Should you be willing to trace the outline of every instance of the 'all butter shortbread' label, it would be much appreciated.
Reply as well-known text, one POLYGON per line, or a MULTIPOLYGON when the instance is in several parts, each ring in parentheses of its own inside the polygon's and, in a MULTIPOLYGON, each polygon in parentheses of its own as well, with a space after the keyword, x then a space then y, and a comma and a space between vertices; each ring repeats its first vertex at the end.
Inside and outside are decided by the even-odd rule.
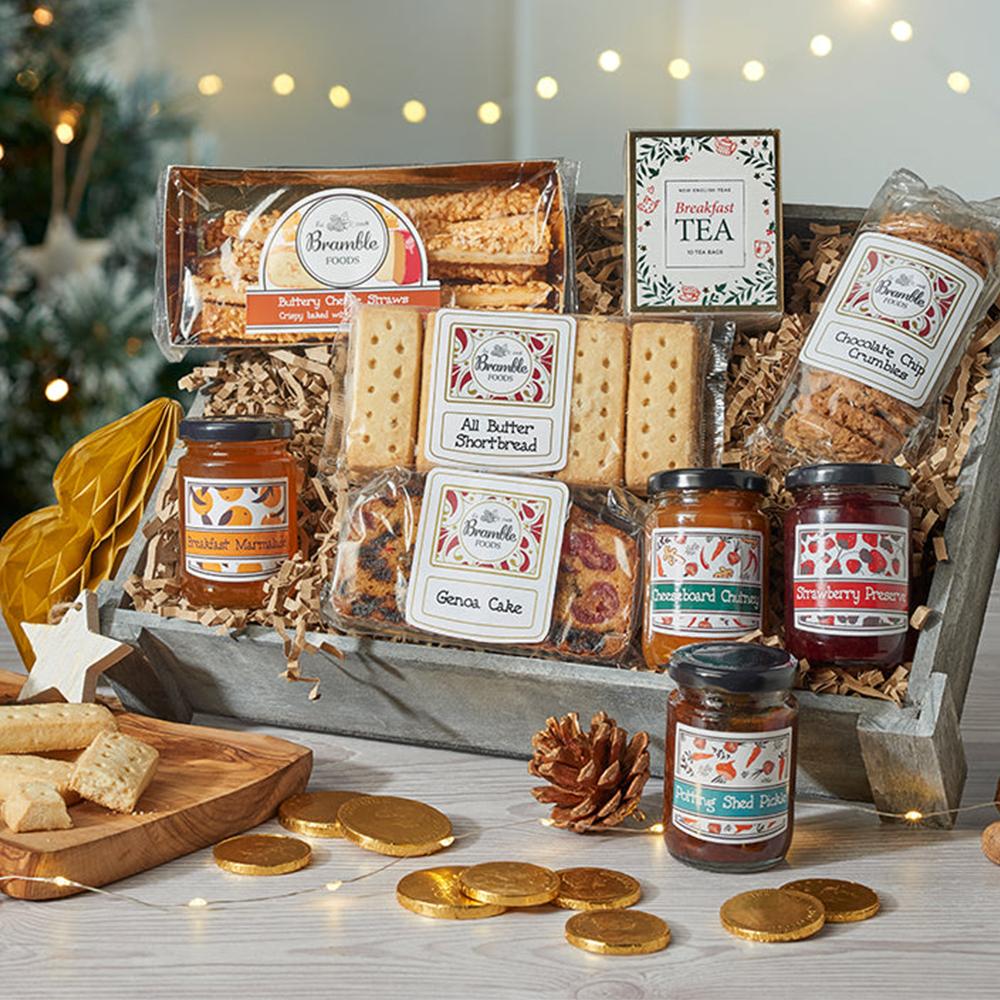
POLYGON ((534 643, 546 639, 550 625, 559 558, 569 502, 568 488, 561 482, 436 468, 427 474, 406 601, 405 620, 411 626, 443 635, 489 643, 534 643))
POLYGON ((460 310, 438 311, 431 346, 432 375, 424 448, 431 464, 528 472, 557 471, 566 465, 576 326, 572 316, 525 313, 494 313, 460 310))

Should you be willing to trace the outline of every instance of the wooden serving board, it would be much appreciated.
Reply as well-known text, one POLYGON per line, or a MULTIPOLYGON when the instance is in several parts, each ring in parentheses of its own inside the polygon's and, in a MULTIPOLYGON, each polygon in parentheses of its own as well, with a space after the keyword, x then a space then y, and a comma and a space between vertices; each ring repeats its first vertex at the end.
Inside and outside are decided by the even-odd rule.
MULTIPOLYGON (((96 888, 151 868, 251 828, 272 817, 283 800, 305 789, 312 767, 312 750, 277 738, 175 723, 123 712, 116 715, 121 731, 153 745, 162 754, 156 776, 140 801, 136 815, 118 815, 85 801, 70 808, 73 830, 15 834, 0 823, 0 875, 62 876, 96 888)), ((42 900, 72 895, 79 890, 49 884, 12 880, 0 883, 4 892, 21 899, 42 900)), ((23 678, 0 670, 0 703, 14 701, 23 678)))

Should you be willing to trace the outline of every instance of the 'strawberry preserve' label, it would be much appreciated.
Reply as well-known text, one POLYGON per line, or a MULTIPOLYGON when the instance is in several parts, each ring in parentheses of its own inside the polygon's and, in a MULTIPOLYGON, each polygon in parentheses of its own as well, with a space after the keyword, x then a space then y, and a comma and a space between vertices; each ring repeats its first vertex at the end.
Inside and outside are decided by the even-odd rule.
POLYGON ((762 583, 763 535, 757 531, 738 529, 656 528, 652 534, 650 573, 650 626, 653 632, 708 639, 738 636, 762 626, 762 583))
POLYGON ((728 844, 754 843, 768 840, 784 832, 788 826, 792 767, 792 728, 752 734, 703 730, 679 722, 676 726, 672 783, 671 823, 690 836, 706 841, 728 844))
POLYGON ((793 622, 796 629, 805 632, 853 636, 904 635, 908 627, 909 534, 901 527, 856 523, 824 523, 796 525, 792 589, 793 622))

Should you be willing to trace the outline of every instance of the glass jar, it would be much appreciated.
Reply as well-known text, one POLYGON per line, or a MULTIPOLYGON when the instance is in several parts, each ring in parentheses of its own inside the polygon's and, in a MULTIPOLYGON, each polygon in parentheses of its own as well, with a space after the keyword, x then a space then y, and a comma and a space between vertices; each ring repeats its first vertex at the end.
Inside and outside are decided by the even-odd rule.
POLYGON ((789 472, 785 481, 795 500, 785 517, 785 640, 790 653, 816 666, 829 665, 847 668, 893 667, 904 661, 909 617, 910 515, 901 498, 911 481, 908 472, 894 465, 848 463, 805 466, 789 472))
POLYGON ((188 449, 178 462, 180 509, 180 572, 184 596, 195 606, 250 608, 263 604, 263 584, 297 548, 296 502, 297 494, 297 465, 286 447, 293 431, 290 420, 269 418, 187 418, 180 423, 180 435, 188 449))
POLYGON ((767 597, 768 523, 760 508, 767 485, 763 476, 746 470, 713 468, 662 471, 649 478, 651 506, 646 525, 647 568, 644 607, 643 650, 647 665, 655 670, 664 668, 671 653, 682 646, 710 639, 733 639, 759 628, 766 620, 767 597))
POLYGON ((797 662, 784 650, 752 643, 724 642, 689 645, 673 653, 668 672, 677 685, 668 700, 664 805, 664 836, 671 855, 694 866, 716 871, 753 872, 769 868, 783 861, 792 838, 798 713, 797 701, 791 693, 797 662))

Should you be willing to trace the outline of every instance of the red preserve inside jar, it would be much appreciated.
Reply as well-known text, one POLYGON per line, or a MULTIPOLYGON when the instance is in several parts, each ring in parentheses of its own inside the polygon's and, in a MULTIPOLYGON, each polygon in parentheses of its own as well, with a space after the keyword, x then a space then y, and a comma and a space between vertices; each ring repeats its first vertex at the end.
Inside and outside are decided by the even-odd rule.
POLYGON ((786 485, 795 498, 785 517, 785 640, 789 653, 814 665, 831 665, 846 668, 893 667, 904 660, 909 618, 911 533, 909 512, 902 502, 902 493, 910 486, 910 475, 895 465, 840 463, 803 467, 787 473, 786 485))

